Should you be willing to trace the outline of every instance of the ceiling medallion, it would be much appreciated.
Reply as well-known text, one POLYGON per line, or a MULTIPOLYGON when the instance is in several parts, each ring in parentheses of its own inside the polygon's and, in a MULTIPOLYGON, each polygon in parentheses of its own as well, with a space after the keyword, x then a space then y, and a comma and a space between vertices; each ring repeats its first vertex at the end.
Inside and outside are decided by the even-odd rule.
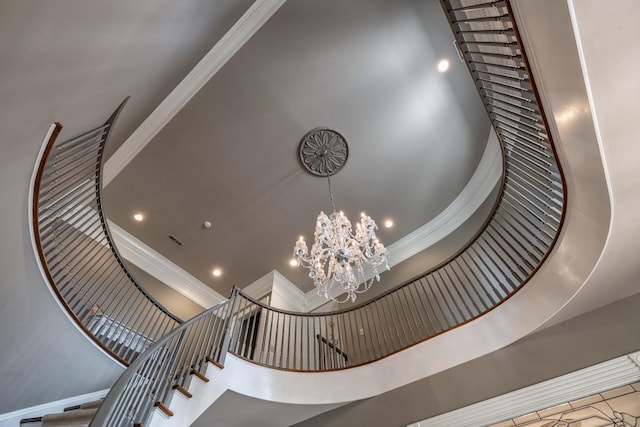
POLYGON ((388 269, 388 253, 385 247, 377 238, 375 232, 378 228, 374 220, 362 213, 354 234, 350 220, 341 212, 336 212, 333 192, 330 177, 339 171, 344 165, 348 156, 348 146, 345 139, 337 132, 324 128, 315 128, 302 139, 299 150, 300 162, 309 173, 327 178, 332 212, 328 217, 322 210, 317 218, 314 236, 314 241, 310 252, 302 236, 294 246, 294 255, 298 260, 300 265, 310 270, 309 276, 313 281, 319 295, 340 303, 348 301, 355 302, 356 294, 367 291, 371 286, 374 279, 379 280, 378 267, 383 264, 388 269), (369 280, 365 275, 364 264, 370 265, 373 273, 369 280))
POLYGON ((309 132, 302 138, 299 148, 299 158, 306 171, 313 175, 325 177, 332 176, 342 169, 347 160, 349 152, 345 138, 339 133, 331 129, 325 128, 315 128, 309 132))

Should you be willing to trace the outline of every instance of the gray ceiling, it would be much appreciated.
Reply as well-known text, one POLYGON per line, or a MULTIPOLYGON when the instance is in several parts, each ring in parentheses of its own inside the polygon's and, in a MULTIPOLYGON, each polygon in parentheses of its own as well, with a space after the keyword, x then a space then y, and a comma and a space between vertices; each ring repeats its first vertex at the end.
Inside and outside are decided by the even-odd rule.
MULTIPOLYGON (((58 121, 64 125, 60 140, 70 138, 104 121, 126 95, 132 96, 121 116, 107 150, 110 154, 131 134, 253 2, 249 0, 170 0, 88 2, 84 0, 56 0, 45 5, 37 0, 0 0, 0 97, 2 104, 0 119, 0 182, 2 255, 0 259, 0 324, 13 326, 0 329, 0 360, 4 360, 2 372, 3 383, 13 390, 0 398, 0 414, 109 387, 120 373, 120 368, 115 366, 72 327, 50 294, 37 267, 29 238, 27 207, 31 173, 44 136, 51 123, 58 121), (76 372, 61 381, 59 372, 76 372), (42 353, 47 353, 47 364, 41 364, 42 353)), ((107 210, 110 215, 123 211, 117 222, 134 232, 128 210, 140 207, 137 203, 118 204, 119 197, 144 202, 142 191, 133 187, 131 178, 125 177, 138 166, 133 165, 108 190, 107 210)), ((311 186, 318 185, 319 203, 294 233, 310 234, 317 209, 326 208, 328 201, 323 183, 306 177, 311 186)), ((185 248, 195 247, 182 231, 173 229, 173 225, 189 224, 186 212, 192 209, 185 206, 185 212, 179 212, 176 222, 153 226, 161 242, 170 230, 185 240, 185 248)), ((291 140, 282 141, 291 144, 288 161, 293 160, 297 141, 309 127, 318 124, 313 120, 301 126, 291 140)), ((339 206, 350 212, 343 187, 346 177, 342 174, 337 177, 339 206)), ((152 292, 164 302, 178 294, 153 292, 161 286, 154 282, 152 292)), ((160 165, 146 173, 158 181, 164 175, 160 165)), ((292 7, 304 6, 305 1, 293 0, 274 19, 292 7)), ((453 55, 450 42, 446 40, 439 55, 453 55)), ((354 166, 359 156, 354 148, 353 155, 343 174, 354 166)), ((354 145, 355 133, 341 125, 341 129, 354 145)), ((196 140, 186 140, 183 134, 177 143, 195 147, 196 140)), ((199 308, 185 305, 184 318, 199 308)), ((284 236, 287 256, 291 250, 290 236, 284 236)), ((214 216, 214 233, 224 218, 214 216)), ((217 241, 205 243, 205 256, 217 241)), ((447 81, 463 71, 454 67, 447 81)), ((212 199, 207 190, 200 198, 210 203, 212 199)), ((254 44, 258 37, 247 46, 247 52, 258 49, 254 44)), ((214 286, 206 267, 204 281, 214 286)), ((200 223, 201 216, 196 211, 191 222, 200 223)), ((427 0, 425 7, 438 6, 437 1, 427 0)), ((346 7, 335 1, 325 7, 346 7)), ((137 272, 149 287, 150 282, 143 273, 137 272)), ((251 268, 259 260, 248 257, 251 268)), ((218 100, 228 103, 238 96, 218 100)), ((427 72, 433 64, 421 64, 427 72)), ((220 75, 227 75, 232 62, 220 75)), ((175 195, 168 194, 167 206, 175 195)), ((187 262, 182 267, 195 271, 187 262)), ((332 121, 322 120, 323 124, 334 125, 332 121)), ((213 207, 202 209, 208 215, 213 207)), ((452 87, 454 97, 459 89, 452 87)))
POLYGON ((288 266, 295 240, 302 234, 310 241, 318 211, 330 209, 326 179, 309 176, 300 167, 296 157, 299 140, 312 128, 326 125, 342 133, 350 144, 350 157, 345 167, 333 180, 337 207, 354 220, 362 210, 381 223, 387 217, 395 219, 396 227, 379 231, 379 237, 387 246, 432 219, 453 201, 470 179, 484 150, 490 126, 466 67, 457 60, 448 26, 438 1, 415 1, 355 0, 345 1, 297 0, 287 2, 126 168, 105 189, 107 217, 223 295, 228 294, 232 285, 244 287, 275 268, 305 291, 313 287, 304 270, 288 266), (447 74, 438 74, 436 64, 440 58, 450 58, 452 66, 447 74), (135 223, 131 216, 138 210, 146 214, 144 223, 135 223), (216 265, 224 270, 222 278, 214 278, 210 272, 216 265), (185 244, 178 248, 167 236, 174 235, 185 244), (214 223, 209 231, 200 226, 205 219, 214 223))

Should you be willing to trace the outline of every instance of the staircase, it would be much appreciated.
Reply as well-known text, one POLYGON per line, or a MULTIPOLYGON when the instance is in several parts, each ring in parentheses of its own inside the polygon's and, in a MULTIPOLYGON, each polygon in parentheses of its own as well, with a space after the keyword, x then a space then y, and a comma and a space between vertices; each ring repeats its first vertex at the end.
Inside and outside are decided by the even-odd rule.
MULTIPOLYGON (((234 289, 229 300, 183 323, 153 299, 133 278, 113 243, 102 208, 101 193, 102 155, 110 130, 124 102, 104 125, 76 138, 56 145, 54 136, 47 145, 34 187, 33 213, 34 237, 42 270, 54 292, 77 325, 106 352, 128 368, 105 399, 101 409, 82 407, 36 419, 26 419, 22 425, 95 426, 129 426, 187 425, 226 390, 225 375, 220 375, 221 381, 208 381, 221 370, 227 353, 251 365, 272 368, 274 372, 306 372, 297 382, 313 378, 316 386, 324 379, 318 373, 337 370, 366 372, 368 364, 399 353, 481 317, 514 295, 530 280, 549 255, 559 235, 566 207, 564 179, 553 146, 511 15, 508 2, 442 2, 463 57, 483 99, 503 149, 504 167, 501 195, 489 220, 473 239, 445 263, 408 282, 357 307, 329 313, 295 313, 273 308, 234 289)), ((248 369, 235 370, 230 362, 227 370, 246 377, 248 369)), ((255 375, 255 389, 265 382, 262 374, 255 375)), ((333 401, 319 400, 313 403, 337 403, 333 401)))

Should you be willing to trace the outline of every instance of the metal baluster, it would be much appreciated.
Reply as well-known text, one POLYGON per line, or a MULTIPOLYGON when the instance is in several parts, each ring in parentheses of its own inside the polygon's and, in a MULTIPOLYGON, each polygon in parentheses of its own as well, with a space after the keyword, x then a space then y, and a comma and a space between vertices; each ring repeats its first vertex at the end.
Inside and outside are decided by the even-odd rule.
POLYGON ((449 322, 449 318, 445 313, 443 309, 443 304, 439 301, 441 301, 441 297, 439 298, 434 289, 437 289, 437 284, 432 274, 429 274, 424 277, 424 284, 428 285, 429 291, 429 296, 428 301, 432 306, 434 308, 434 312, 439 322, 440 326, 440 332, 445 330, 452 326, 449 322))
POLYGON ((363 313, 366 320, 367 325, 368 335, 370 338, 372 354, 372 358, 376 358, 381 346, 378 338, 377 329, 373 322, 373 316, 371 312, 371 305, 365 305, 360 309, 363 313))
POLYGON ((420 327, 417 318, 417 307, 414 300, 413 302, 413 296, 409 297, 406 295, 411 293, 407 288, 407 285, 397 290, 398 293, 403 295, 405 303, 405 307, 407 312, 410 316, 413 322, 414 327, 409 328, 412 330, 412 335, 414 338, 413 344, 419 342, 424 337, 420 332, 420 327), (414 307, 409 307, 413 304, 414 307))
POLYGON ((436 334, 446 329, 446 320, 444 316, 441 312, 433 293, 429 279, 430 274, 416 280, 416 290, 420 296, 420 302, 424 305, 426 314, 433 329, 433 334, 436 334))
POLYGON ((258 359, 258 362, 262 364, 266 364, 266 359, 268 356, 268 350, 269 350, 267 334, 269 329, 271 326, 271 320, 272 314, 271 310, 264 309, 263 314, 264 312, 264 318, 262 324, 263 324, 261 336, 262 343, 261 341, 260 351, 258 359))
POLYGON ((313 370, 311 361, 312 349, 312 345, 311 341, 314 336, 312 325, 313 318, 305 317, 306 329, 306 334, 307 350, 306 354, 307 370, 313 370))
POLYGON ((434 333, 428 313, 423 300, 419 292, 419 289, 417 281, 415 281, 406 287, 410 295, 410 299, 414 306, 415 312, 422 326, 418 329, 423 331, 419 334, 423 339, 432 336, 434 333))
POLYGON ((281 324, 280 340, 280 352, 279 363, 275 366, 279 367, 283 366, 284 346, 285 337, 284 336, 285 325, 285 321, 281 319, 281 315, 284 319, 284 314, 279 312, 278 315, 278 323, 281 324))
MULTIPOLYGON (((145 327, 140 331, 142 336, 147 337, 151 341, 149 344, 157 340, 156 336, 154 334, 158 325, 158 321, 163 317, 162 311, 155 307, 151 308, 153 309, 147 311, 147 315, 145 315, 144 321, 145 327)), ((144 348, 148 347, 148 345, 144 348)))
POLYGON ((277 331, 277 327, 275 318, 277 313, 270 309, 271 316, 268 334, 267 345, 268 351, 266 357, 266 364, 272 366, 275 360, 275 350, 277 341, 272 340, 274 327, 277 331))
POLYGON ((83 300, 94 300, 96 296, 105 285, 110 282, 109 277, 118 273, 111 259, 108 257, 99 256, 96 260, 92 257, 88 260, 98 267, 93 271, 89 277, 85 279, 85 276, 92 271, 86 268, 77 270, 76 272, 70 271, 61 276, 57 274, 53 276, 64 285, 59 288, 59 290, 65 298, 67 303, 70 307, 74 307, 74 302, 77 298, 79 302, 83 300), (76 280, 77 274, 82 272, 82 275, 76 280), (73 272, 71 277, 66 276, 73 272))
POLYGON ((456 309, 457 316, 463 320, 458 320, 458 323, 465 321, 472 317, 471 310, 468 306, 466 300, 463 296, 455 280, 453 280, 450 274, 448 268, 448 264, 438 270, 441 275, 445 278, 445 282, 449 282, 448 290, 454 302, 456 309))
POLYGON ((398 328, 398 322, 393 315, 395 311, 392 307, 390 298, 386 296, 380 299, 382 306, 383 313, 386 321, 387 326, 389 329, 389 340, 391 352, 397 350, 401 345, 400 338, 400 334, 398 328))
POLYGON ((412 342, 412 338, 409 334, 408 326, 408 318, 402 303, 399 298, 399 296, 395 291, 387 296, 392 303, 398 320, 399 329, 401 333, 400 340, 400 347, 404 347, 412 342))
POLYGON ((473 248, 485 255, 484 256, 480 255, 490 269, 496 280, 506 295, 509 295, 513 288, 515 282, 515 278, 510 270, 508 266, 504 265, 500 258, 496 253, 494 249, 489 247, 483 234, 476 242, 477 243, 473 248))
MULTIPOLYGON (((133 303, 139 299, 137 304, 129 304, 128 315, 126 319, 122 322, 125 327, 129 329, 128 333, 132 338, 126 341, 131 343, 130 347, 125 344, 129 349, 124 352, 122 356, 124 360, 129 360, 130 355, 136 352, 134 348, 136 342, 142 343, 142 348, 136 353, 141 353, 144 349, 143 337, 139 333, 136 324, 139 318, 146 310, 140 310, 141 306, 147 301, 143 294, 138 294, 133 298, 133 303), (135 309, 130 308, 135 305, 135 309)), ((127 315, 126 311, 124 315, 127 315)))
POLYGON ((248 304, 248 299, 243 297, 242 300, 242 309, 238 310, 237 319, 238 332, 234 349, 235 353, 243 357, 244 357, 244 352, 247 324, 245 321, 246 313, 246 308, 248 304))
POLYGON ((474 300, 479 308, 480 314, 487 310, 493 305, 486 289, 482 286, 469 268, 463 256, 460 256, 456 258, 454 265, 457 271, 457 275, 461 281, 468 283, 470 288, 474 290, 474 300))
POLYGON ((249 354, 248 358, 251 360, 255 360, 254 356, 255 352, 254 345, 257 344, 253 341, 257 335, 257 329, 260 319, 260 313, 259 306, 252 304, 253 307, 252 312, 255 313, 251 317, 251 327, 250 331, 249 340, 248 350, 249 354))
MULTIPOLYGON (((294 316, 290 315, 287 315, 288 319, 287 350, 286 364, 286 368, 289 368, 292 357, 295 358, 295 324, 293 332, 294 336, 293 341, 294 343, 294 353, 292 356, 291 351, 291 340, 292 342, 291 336, 292 332, 291 325, 291 321, 294 316)), ((294 368, 295 370, 295 365, 294 368)))

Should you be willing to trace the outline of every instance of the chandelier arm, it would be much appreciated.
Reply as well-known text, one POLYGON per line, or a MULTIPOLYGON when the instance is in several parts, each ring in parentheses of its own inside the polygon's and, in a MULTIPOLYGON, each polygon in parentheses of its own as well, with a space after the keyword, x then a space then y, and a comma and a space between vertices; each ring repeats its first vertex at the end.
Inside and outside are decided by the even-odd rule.
POLYGON ((371 278, 370 280, 363 282, 358 287, 357 289, 354 289, 354 292, 357 293, 363 293, 369 290, 374 280, 374 278, 371 278), (364 284, 364 288, 362 288, 363 286, 364 284))
POLYGON ((355 298, 356 297, 352 296, 351 292, 344 292, 345 298, 343 299, 339 299, 336 297, 330 297, 331 300, 339 304, 342 304, 350 300, 353 302, 355 298))

